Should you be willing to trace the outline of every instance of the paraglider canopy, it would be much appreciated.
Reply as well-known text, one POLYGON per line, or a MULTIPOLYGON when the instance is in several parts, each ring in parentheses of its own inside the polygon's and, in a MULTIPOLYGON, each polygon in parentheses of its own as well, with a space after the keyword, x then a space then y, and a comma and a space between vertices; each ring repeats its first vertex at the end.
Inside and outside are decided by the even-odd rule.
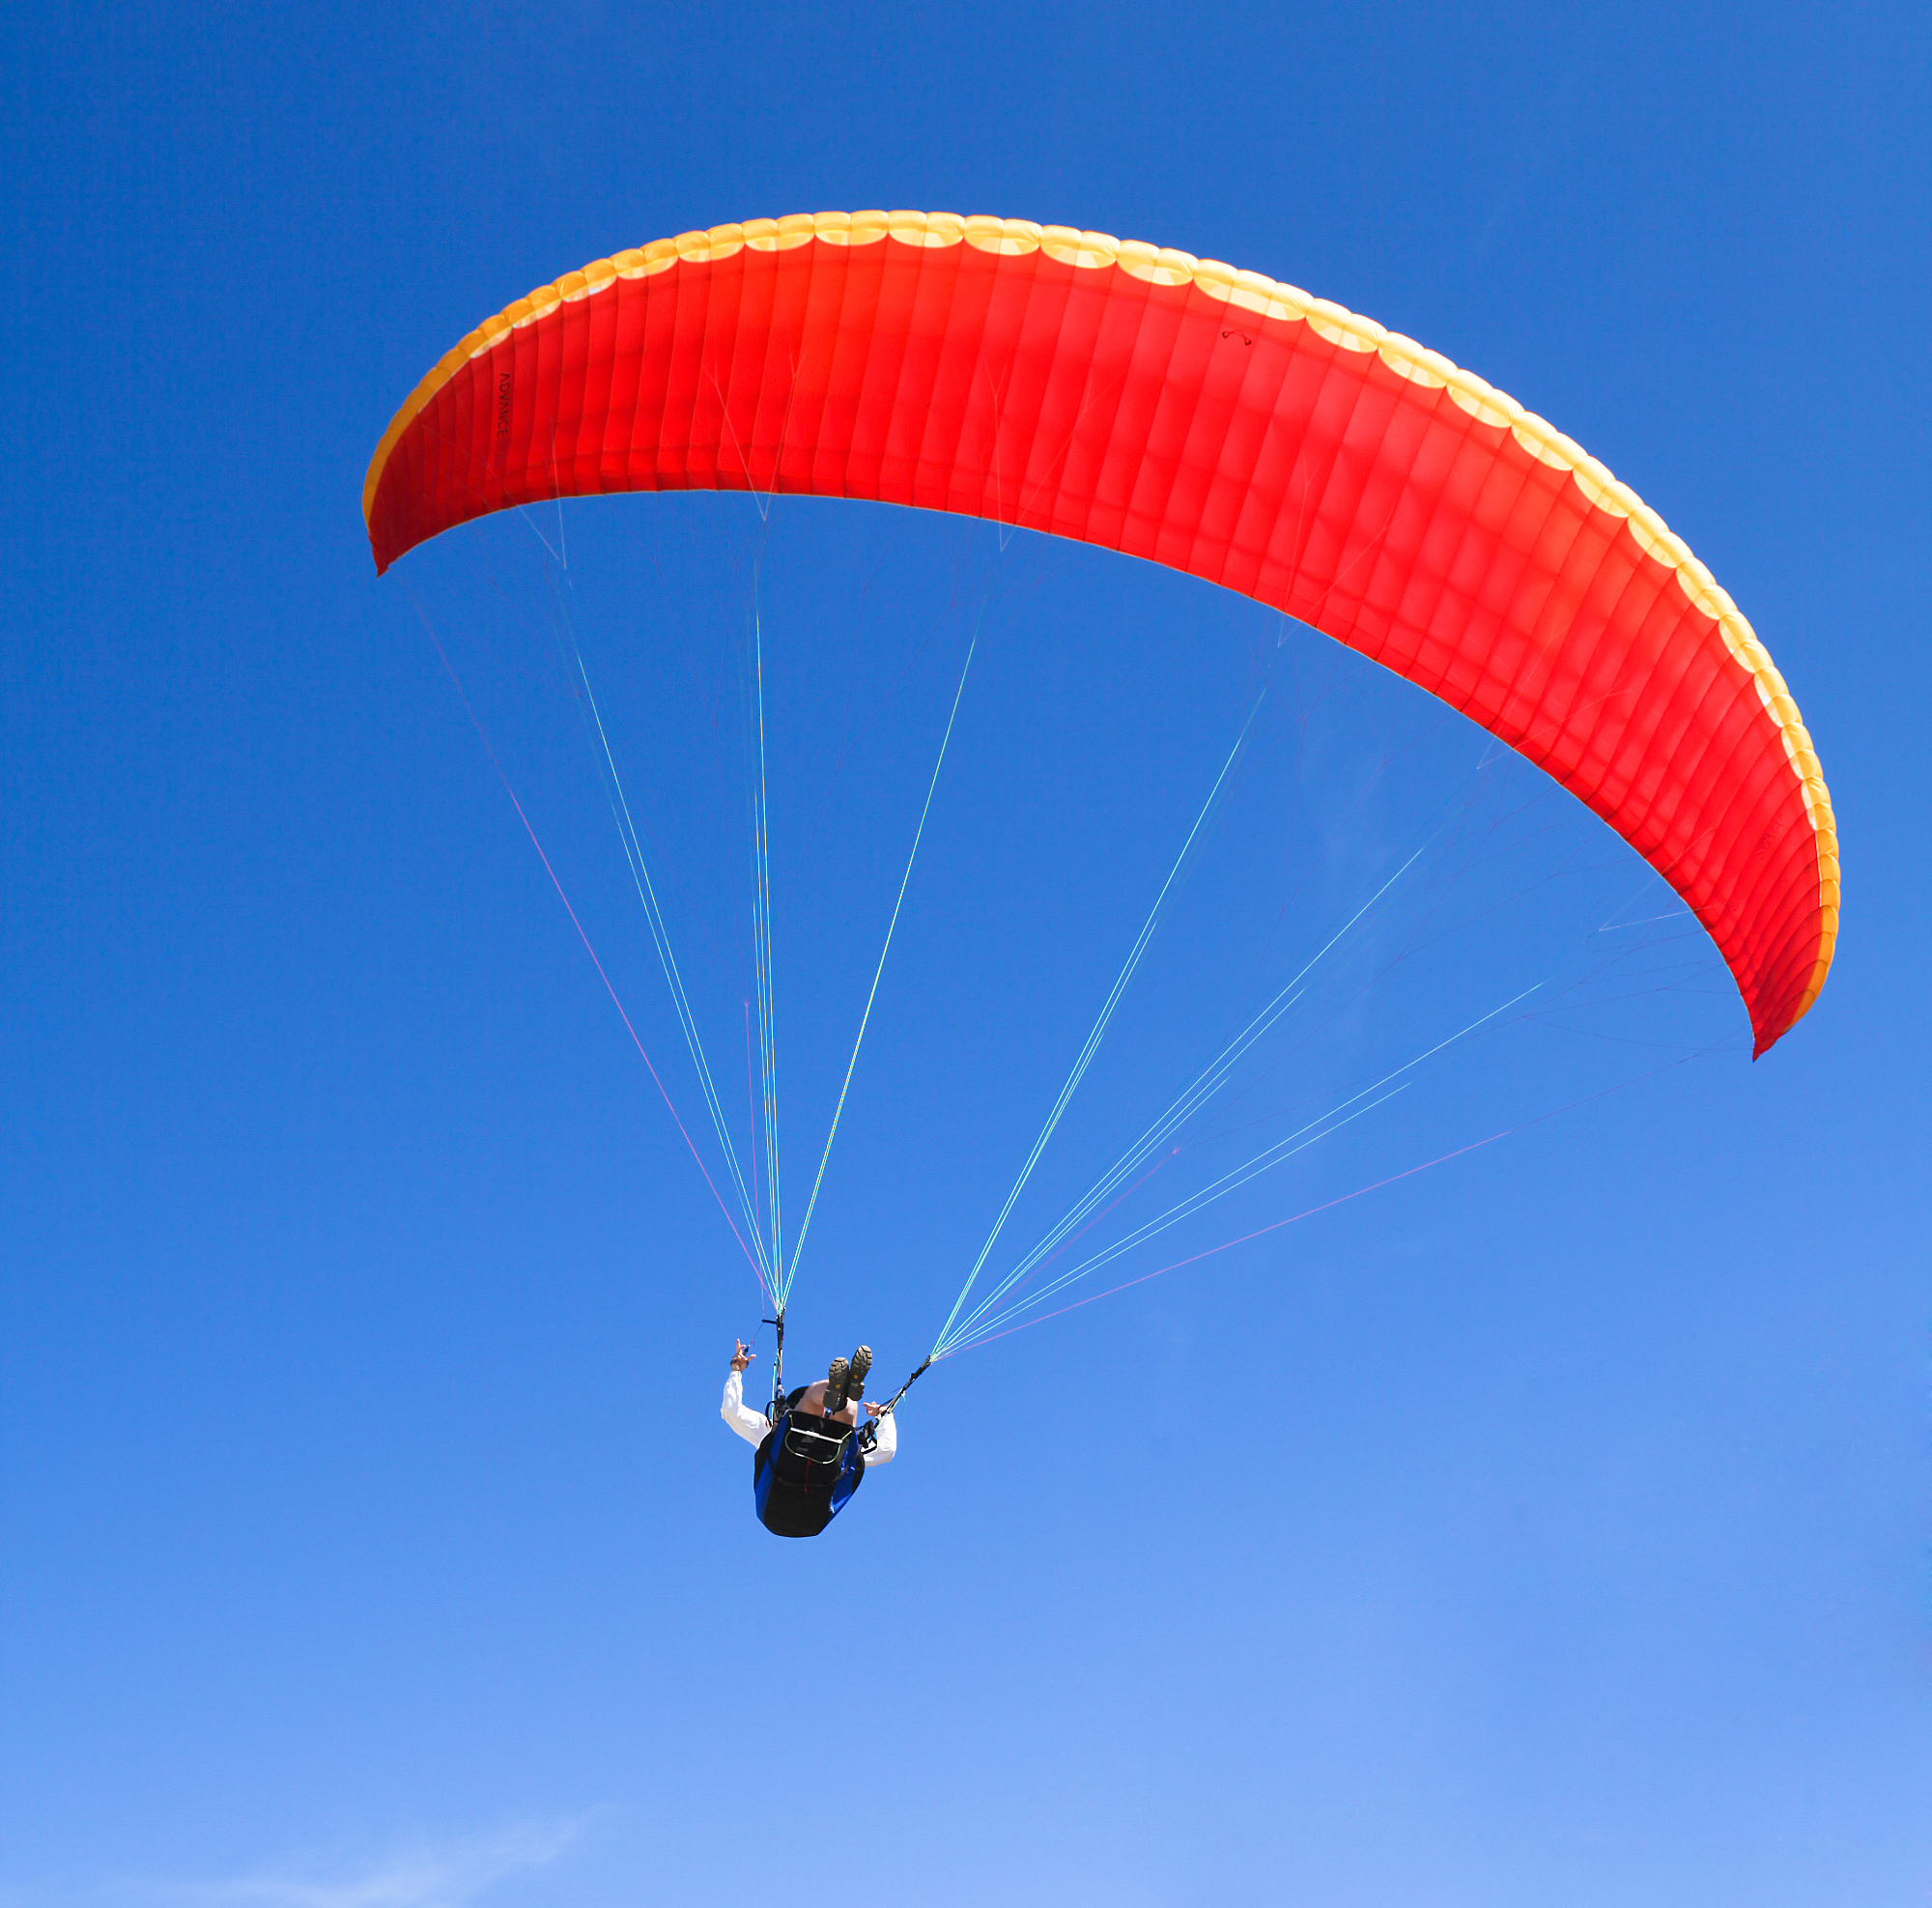
POLYGON ((423 381, 384 433, 365 481, 364 512, 379 570, 440 530, 515 503, 622 491, 713 489, 866 498, 987 518, 1139 555, 1228 586, 1308 623, 1438 696, 1548 773, 1616 829, 1681 895, 1715 939, 1744 997, 1760 1055, 1812 1006, 1833 959, 1839 897, 1835 829, 1822 770, 1781 676, 1728 595, 1654 513, 1566 436, 1435 353, 1289 285, 1183 253, 1029 221, 876 211, 752 220, 620 252, 529 294, 464 339, 423 381))

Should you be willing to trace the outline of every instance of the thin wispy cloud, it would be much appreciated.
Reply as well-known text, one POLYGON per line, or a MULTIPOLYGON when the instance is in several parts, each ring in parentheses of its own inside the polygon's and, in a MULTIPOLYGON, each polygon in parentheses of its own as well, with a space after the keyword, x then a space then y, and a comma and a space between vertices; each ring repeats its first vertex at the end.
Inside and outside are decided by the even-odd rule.
POLYGON ((181 1903, 208 1904, 210 1908, 463 1908, 497 1883, 517 1872, 545 1866, 561 1855, 580 1836, 585 1823, 582 1819, 516 1823, 469 1839, 410 1844, 362 1868, 330 1872, 298 1865, 267 1867, 221 1881, 141 1888, 136 1892, 181 1903))

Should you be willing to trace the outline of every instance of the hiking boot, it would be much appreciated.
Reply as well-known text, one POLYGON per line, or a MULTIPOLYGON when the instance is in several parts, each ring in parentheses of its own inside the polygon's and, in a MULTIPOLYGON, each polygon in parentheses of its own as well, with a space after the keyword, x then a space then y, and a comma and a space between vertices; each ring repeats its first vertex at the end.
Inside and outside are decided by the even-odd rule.
POLYGON ((827 1386, 822 1408, 824 1416, 836 1417, 844 1410, 848 1401, 847 1392, 849 1378, 848 1361, 842 1357, 834 1357, 829 1367, 827 1386))
POLYGON ((862 1345, 854 1352, 849 1362, 846 1392, 849 1400, 856 1401, 863 1399, 866 1381, 872 1360, 872 1353, 869 1347, 862 1345))

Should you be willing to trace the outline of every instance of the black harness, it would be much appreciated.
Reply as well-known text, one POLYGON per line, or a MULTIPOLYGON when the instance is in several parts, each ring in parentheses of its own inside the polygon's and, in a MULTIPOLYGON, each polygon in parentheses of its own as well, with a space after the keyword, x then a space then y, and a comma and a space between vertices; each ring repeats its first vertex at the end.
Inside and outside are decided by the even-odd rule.
POLYGON ((754 1461, 754 1502, 761 1523, 777 1536, 807 1537, 817 1535, 844 1506, 864 1479, 867 1454, 877 1438, 870 1423, 862 1428, 798 1410, 794 1392, 759 1446, 754 1461))

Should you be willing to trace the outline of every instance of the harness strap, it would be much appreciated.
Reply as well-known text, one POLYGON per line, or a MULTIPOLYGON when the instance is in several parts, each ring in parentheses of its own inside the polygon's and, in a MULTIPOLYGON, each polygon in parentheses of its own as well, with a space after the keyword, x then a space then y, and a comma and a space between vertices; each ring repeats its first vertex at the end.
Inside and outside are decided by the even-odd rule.
POLYGON ((932 1355, 928 1354, 924 1360, 915 1369, 879 1412, 879 1419, 890 1415, 914 1382, 929 1368, 933 1361, 932 1355))
POLYGON ((776 1325, 776 1339, 773 1365, 774 1378, 772 1398, 766 1413, 768 1423, 777 1424, 783 1393, 781 1378, 784 1330, 784 1312, 782 1306, 778 1306, 776 1318, 761 1321, 776 1325))

